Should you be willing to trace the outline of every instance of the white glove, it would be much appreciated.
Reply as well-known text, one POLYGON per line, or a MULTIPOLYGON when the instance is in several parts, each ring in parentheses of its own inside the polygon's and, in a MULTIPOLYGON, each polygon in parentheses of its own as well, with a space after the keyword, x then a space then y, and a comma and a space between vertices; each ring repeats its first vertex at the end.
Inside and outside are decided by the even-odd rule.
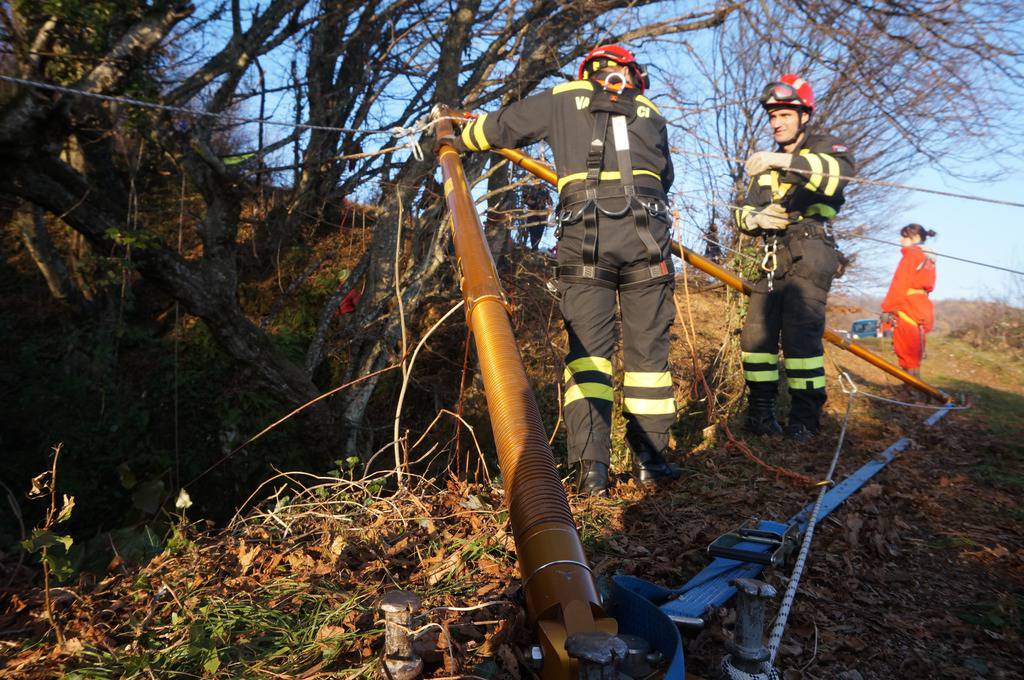
POLYGON ((779 232, 784 231, 790 223, 787 212, 782 206, 773 203, 761 210, 748 215, 745 219, 746 231, 754 231, 758 229, 779 232))
POLYGON ((773 152, 758 151, 751 155, 745 162, 745 169, 748 175, 752 177, 759 175, 771 169, 785 169, 789 168, 792 162, 792 154, 773 152))

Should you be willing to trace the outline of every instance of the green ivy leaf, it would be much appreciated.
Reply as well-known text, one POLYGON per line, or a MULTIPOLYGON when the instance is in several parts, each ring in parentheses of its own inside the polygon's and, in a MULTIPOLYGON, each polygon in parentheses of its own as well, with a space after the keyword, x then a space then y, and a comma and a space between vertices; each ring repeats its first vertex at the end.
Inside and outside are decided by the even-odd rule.
POLYGON ((51 548, 62 544, 67 552, 71 548, 73 541, 72 537, 60 535, 56 534, 49 530, 35 529, 29 539, 21 541, 22 547, 30 553, 34 553, 46 548, 51 548))
POLYGON ((63 505, 56 520, 56 523, 60 523, 70 519, 75 503, 74 497, 63 494, 63 505))
POLYGON ((203 665, 204 670, 210 673, 214 673, 219 669, 221 662, 217 653, 215 650, 211 650, 208 655, 206 660, 203 665))

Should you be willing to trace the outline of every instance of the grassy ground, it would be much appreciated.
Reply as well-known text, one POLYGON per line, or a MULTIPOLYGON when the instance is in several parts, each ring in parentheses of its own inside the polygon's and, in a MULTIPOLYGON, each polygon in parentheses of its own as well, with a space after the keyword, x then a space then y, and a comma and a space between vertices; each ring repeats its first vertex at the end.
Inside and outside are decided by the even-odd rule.
MULTIPOLYGON (((412 489, 393 495, 372 480, 283 475, 267 484, 227 527, 213 530, 201 525, 180 526, 156 557, 142 564, 112 563, 102 575, 84 575, 51 591, 64 642, 55 645, 38 582, 15 578, 24 572, 5 568, 7 604, 0 617, 0 673, 5 677, 247 677, 358 678, 377 674, 383 633, 373 604, 383 591, 403 587, 423 595, 426 608, 417 645, 427 662, 428 675, 509 678, 528 676, 518 651, 527 640, 510 530, 499 487, 418 478, 412 489)), ((843 477, 902 435, 912 438, 909 450, 820 526, 780 656, 785 678, 1018 678, 1024 632, 1024 364, 977 351, 958 341, 933 338, 924 370, 925 379, 970 396, 973 409, 952 414, 933 429, 920 425, 926 413, 857 397, 839 472, 843 477)), ((701 403, 688 404, 679 436, 685 477, 668 487, 641 488, 620 468, 616 487, 608 499, 571 498, 591 564, 599 577, 628 572, 667 585, 679 585, 704 566, 706 544, 752 515, 784 519, 813 499, 813 490, 757 463, 719 441, 698 449, 701 403)), ((827 469, 847 399, 836 387, 836 371, 845 368, 863 391, 897 397, 894 381, 842 351, 829 349, 830 400, 824 432, 816 442, 799 448, 780 439, 750 438, 747 443, 765 462, 817 479, 827 469)), ((550 301, 541 295, 523 304, 517 321, 531 371, 548 422, 556 419, 558 339, 551 336, 550 301)), ((706 362, 723 340, 723 321, 732 314, 720 289, 691 299, 698 354, 706 362)), ((687 638, 687 670, 710 677, 730 633, 730 613, 723 609, 702 633, 687 638)), ((677 338, 674 361, 681 401, 686 401, 694 377, 686 343, 677 338)), ((775 571, 765 577, 782 590, 786 575, 775 571)), ((482 416, 479 398, 472 406, 482 416)))

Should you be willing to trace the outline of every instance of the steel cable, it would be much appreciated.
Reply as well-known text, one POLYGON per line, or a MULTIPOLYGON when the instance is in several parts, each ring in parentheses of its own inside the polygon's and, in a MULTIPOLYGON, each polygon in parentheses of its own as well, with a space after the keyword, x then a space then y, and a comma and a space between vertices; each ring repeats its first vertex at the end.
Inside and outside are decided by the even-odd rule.
MULTIPOLYGON (((1010 268, 981 261, 964 258, 934 251, 929 251, 934 255, 975 265, 1007 272, 1017 275, 1024 275, 1024 271, 1010 268)), ((707 204, 735 210, 741 210, 741 206, 701 196, 694 191, 683 191, 673 192, 691 195, 693 199, 707 204)), ((891 246, 902 247, 900 244, 860 234, 849 234, 841 238, 868 240, 891 246)), ((725 245, 712 240, 707 237, 702 237, 710 242, 737 253, 737 251, 725 245)), ((749 211, 750 214, 757 214, 765 210, 754 209, 749 211)))
MULTIPOLYGON (((878 180, 855 175, 837 175, 825 172, 815 172, 794 168, 787 168, 786 171, 808 176, 815 174, 824 177, 832 177, 847 181, 891 188, 897 188, 912 191, 993 204, 1020 208, 1024 208, 1024 203, 974 195, 916 186, 883 180, 878 180)), ((673 147, 672 151, 679 154, 737 163, 744 164, 746 159, 673 147)))
POLYGON ((296 129, 352 133, 362 133, 368 135, 387 135, 397 137, 403 137, 421 132, 433 124, 417 124, 409 127, 395 126, 388 128, 351 128, 317 125, 305 123, 291 123, 266 119, 236 116, 229 114, 205 111, 120 96, 108 95, 80 90, 70 87, 4 75, 0 75, 0 81, 76 96, 181 114, 192 116, 220 119, 236 123, 252 123, 296 129))
MULTIPOLYGON (((77 96, 195 116, 218 118, 238 123, 253 123, 297 129, 357 133, 369 135, 385 134, 398 138, 424 132, 437 121, 419 122, 410 127, 396 126, 389 128, 350 128, 297 123, 288 123, 265 119, 241 117, 218 113, 202 111, 130 98, 83 91, 70 87, 4 75, 0 75, 0 81, 77 96)), ((788 170, 803 175, 819 174, 825 177, 836 177, 842 180, 924 193, 1011 207, 1024 208, 1024 203, 916 186, 859 176, 835 175, 828 173, 817 173, 791 168, 788 170)), ((740 158, 686 149, 672 148, 674 153, 743 164, 745 160, 740 158)))

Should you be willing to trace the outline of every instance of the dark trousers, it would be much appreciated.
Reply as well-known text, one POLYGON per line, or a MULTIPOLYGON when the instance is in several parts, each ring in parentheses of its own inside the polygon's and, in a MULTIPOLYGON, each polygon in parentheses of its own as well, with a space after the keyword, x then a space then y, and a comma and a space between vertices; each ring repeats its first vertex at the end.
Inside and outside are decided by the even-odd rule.
MULTIPOLYGON (((672 381, 668 365, 669 331, 674 319, 673 278, 670 276, 618 289, 591 283, 560 280, 561 310, 569 342, 564 375, 564 417, 567 433, 568 460, 572 464, 584 459, 609 463, 613 388, 612 356, 616 343, 616 308, 620 311, 624 367, 622 382, 622 410, 627 423, 626 440, 638 462, 657 461, 668 448, 669 430, 675 419, 672 381)), ((599 223, 598 266, 620 270, 643 265, 647 254, 637 235, 631 218, 615 220, 604 217, 599 223)), ((558 245, 559 264, 579 264, 583 230, 581 223, 566 226, 558 245)), ((664 244, 663 255, 668 258, 668 223, 659 219, 651 219, 651 231, 658 243, 664 244)))
POLYGON ((767 392, 774 396, 778 391, 780 338, 791 402, 790 425, 799 424, 817 432, 821 410, 826 401, 822 337, 825 327, 827 291, 809 279, 791 273, 775 280, 773 290, 769 293, 766 280, 761 280, 754 286, 741 336, 745 380, 751 392, 767 392))

